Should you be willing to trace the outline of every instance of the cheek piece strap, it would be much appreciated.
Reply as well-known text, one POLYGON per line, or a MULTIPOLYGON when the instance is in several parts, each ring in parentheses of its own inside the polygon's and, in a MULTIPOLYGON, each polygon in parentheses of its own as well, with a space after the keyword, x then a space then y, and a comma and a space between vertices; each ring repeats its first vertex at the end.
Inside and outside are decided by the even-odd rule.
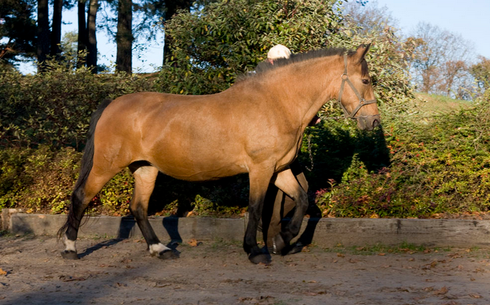
MULTIPOLYGON (((344 65, 345 67, 344 72, 341 76, 342 81, 340 89, 338 98, 338 102, 343 110, 346 117, 352 119, 356 119, 356 115, 363 106, 376 103, 376 99, 369 100, 367 101, 363 98, 350 80, 348 76, 347 69, 347 54, 344 54, 344 65), (346 82, 349 85, 359 100, 359 103, 355 109, 350 113, 343 104, 341 100, 345 85, 346 82)), ((380 116, 378 115, 369 115, 372 116, 380 116)), ((365 117, 370 117, 368 116, 362 116, 365 117)))

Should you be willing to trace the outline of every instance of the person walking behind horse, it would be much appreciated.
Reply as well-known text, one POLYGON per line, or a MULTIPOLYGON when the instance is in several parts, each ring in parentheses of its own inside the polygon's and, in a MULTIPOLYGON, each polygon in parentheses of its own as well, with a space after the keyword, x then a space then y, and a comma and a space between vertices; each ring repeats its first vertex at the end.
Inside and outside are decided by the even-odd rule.
MULTIPOLYGON (((265 233, 267 237, 267 244, 269 251, 275 254, 280 254, 276 249, 274 238, 281 232, 282 227, 286 225, 288 221, 287 216, 295 209, 295 201, 271 183, 268 189, 265 200, 262 221, 263 228, 267 228, 265 233)), ((306 214, 311 215, 307 227, 296 243, 285 249, 289 253, 296 253, 301 251, 303 247, 311 243, 316 225, 321 217, 321 212, 315 203, 310 202, 306 214)), ((274 65, 274 61, 280 58, 290 59, 291 51, 283 45, 279 44, 270 49, 268 53, 266 62, 262 63, 274 65)), ((299 183, 306 192, 308 191, 308 184, 301 165, 297 159, 290 166, 291 169, 299 183)), ((315 116, 309 125, 312 126, 320 122, 319 116, 315 116)))

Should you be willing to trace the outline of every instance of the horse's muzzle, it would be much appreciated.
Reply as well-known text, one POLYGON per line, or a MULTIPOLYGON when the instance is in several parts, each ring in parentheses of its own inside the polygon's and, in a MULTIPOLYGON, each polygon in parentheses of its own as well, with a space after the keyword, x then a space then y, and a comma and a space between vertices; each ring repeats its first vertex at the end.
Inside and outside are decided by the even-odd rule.
POLYGON ((377 127, 381 125, 381 121, 380 116, 379 114, 375 115, 371 115, 361 116, 356 117, 358 124, 358 128, 362 130, 366 130, 370 131, 377 127))

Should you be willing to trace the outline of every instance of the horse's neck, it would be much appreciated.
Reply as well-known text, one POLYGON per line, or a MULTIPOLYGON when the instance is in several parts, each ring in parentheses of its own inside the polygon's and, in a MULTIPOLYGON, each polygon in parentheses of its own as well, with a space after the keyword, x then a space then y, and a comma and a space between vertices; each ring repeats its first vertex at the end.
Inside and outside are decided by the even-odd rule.
POLYGON ((284 108, 293 111, 286 111, 292 116, 296 116, 293 120, 298 120, 304 129, 317 113, 324 103, 336 97, 338 93, 338 82, 340 85, 340 76, 342 72, 339 67, 337 55, 330 57, 314 59, 309 61, 295 64, 303 66, 299 67, 294 67, 294 65, 284 67, 284 71, 280 71, 271 82, 271 88, 276 91, 277 95, 282 97, 276 102, 283 103, 284 108))

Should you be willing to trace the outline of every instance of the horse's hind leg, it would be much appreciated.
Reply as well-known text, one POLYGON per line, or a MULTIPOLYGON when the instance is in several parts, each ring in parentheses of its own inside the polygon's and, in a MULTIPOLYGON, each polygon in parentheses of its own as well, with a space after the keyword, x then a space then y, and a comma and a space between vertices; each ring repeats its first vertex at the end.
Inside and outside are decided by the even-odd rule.
POLYGON ((72 194, 70 210, 67 221, 64 226, 60 229, 59 234, 61 236, 65 232, 63 236, 63 242, 65 246, 65 250, 61 253, 63 258, 68 259, 78 259, 76 247, 76 241, 81 221, 84 213, 89 204, 92 199, 112 177, 118 173, 119 169, 111 171, 104 171, 104 173, 98 173, 96 169, 92 169, 86 180, 82 178, 79 179, 72 194))
POLYGON ((298 235, 301 227, 302 221, 308 206, 308 201, 307 194, 290 169, 288 169, 277 174, 274 184, 293 199, 297 205, 291 220, 283 231, 274 238, 274 248, 279 254, 284 250, 289 251, 288 248, 291 240, 298 235))
POLYGON ((138 162, 130 165, 130 168, 133 173, 135 180, 135 184, 132 201, 131 202, 130 209, 132 214, 135 218, 144 238, 148 245, 148 249, 151 255, 161 258, 175 258, 176 256, 172 250, 161 243, 156 235, 149 222, 147 213, 148 209, 149 200, 154 188, 155 183, 158 173, 158 169, 148 164, 140 164, 138 162))

